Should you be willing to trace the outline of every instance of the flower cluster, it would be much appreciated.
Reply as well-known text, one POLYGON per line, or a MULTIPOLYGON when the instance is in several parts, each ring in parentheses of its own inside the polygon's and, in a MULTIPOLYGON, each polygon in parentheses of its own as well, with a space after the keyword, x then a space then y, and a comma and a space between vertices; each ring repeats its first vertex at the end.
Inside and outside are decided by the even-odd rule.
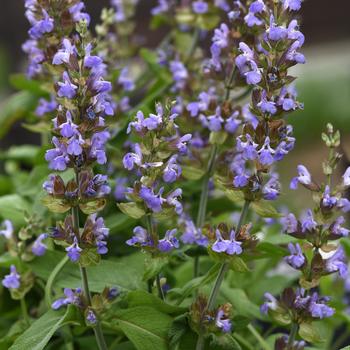
POLYGON ((22 46, 23 50, 28 54, 29 62, 27 73, 30 78, 40 75, 45 73, 43 63, 52 61, 53 53, 56 52, 63 38, 70 35, 75 28, 75 24, 84 19, 89 24, 90 18, 88 14, 84 12, 84 3, 78 0, 68 1, 56 1, 50 4, 44 1, 30 0, 25 0, 25 6, 26 10, 25 14, 31 26, 28 32, 29 38, 22 46), (64 18, 61 16, 58 14, 64 14, 64 18))
POLYGON ((55 240, 65 242, 67 254, 70 260, 77 263, 81 257, 82 252, 86 253, 90 250, 96 251, 100 255, 106 254, 108 252, 106 240, 109 233, 109 229, 105 227, 104 221, 102 217, 97 218, 96 214, 91 214, 86 221, 83 230, 79 233, 75 228, 72 216, 70 215, 65 218, 64 222, 58 222, 56 227, 52 228, 51 237, 55 240))
POLYGON ((97 218, 95 213, 102 209, 106 202, 105 198, 111 190, 107 182, 107 176, 99 174, 94 174, 92 168, 95 163, 102 165, 107 162, 105 150, 105 144, 109 137, 104 118, 114 114, 113 105, 110 100, 111 83, 103 78, 105 74, 106 67, 101 58, 93 53, 94 48, 87 38, 87 31, 86 22, 80 22, 77 26, 77 34, 71 38, 67 37, 63 38, 60 49, 53 55, 51 64, 61 72, 61 80, 55 84, 56 99, 59 103, 56 116, 53 120, 53 136, 52 141, 54 148, 48 150, 45 156, 50 168, 57 171, 63 171, 69 168, 73 168, 75 172, 75 179, 69 180, 66 184, 59 175, 52 174, 42 187, 48 193, 44 200, 45 205, 53 212, 64 213, 70 209, 79 208, 86 214, 91 214, 85 223, 83 232, 79 232, 77 218, 67 217, 64 224, 59 224, 57 228, 53 230, 53 238, 57 240, 63 240, 67 246, 66 251, 71 261, 81 263, 84 259, 84 254, 92 250, 98 255, 107 253, 106 240, 108 233, 102 218, 97 218))
MULTIPOLYGON (((175 122, 177 115, 170 112, 169 108, 165 108, 160 104, 156 104, 156 114, 151 114, 146 118, 141 111, 137 113, 135 120, 129 123, 127 133, 134 131, 141 142, 132 145, 133 151, 126 154, 123 159, 123 165, 127 170, 136 172, 137 179, 132 188, 127 189, 126 196, 131 202, 119 204, 120 209, 130 216, 136 215, 138 218, 144 215, 151 215, 158 218, 175 214, 180 215, 183 210, 180 200, 182 192, 181 188, 169 188, 181 175, 182 171, 179 162, 179 158, 187 153, 187 143, 191 138, 191 134, 180 135, 175 122)), ((157 234, 146 230, 141 227, 136 227, 134 231, 135 236, 126 243, 130 245, 138 245, 144 247, 153 247, 165 252, 179 246, 175 237, 176 230, 168 230, 163 239, 159 239, 157 234)))
POLYGON ((327 305, 329 298, 327 297, 320 297, 316 291, 310 295, 306 295, 305 289, 298 289, 295 293, 292 288, 288 288, 283 291, 280 301, 269 293, 265 293, 265 301, 261 308, 261 312, 264 314, 270 313, 272 317, 279 317, 283 314, 287 323, 293 322, 297 322, 300 324, 306 322, 310 322, 315 319, 322 319, 327 317, 331 317, 334 313, 334 309, 327 305))

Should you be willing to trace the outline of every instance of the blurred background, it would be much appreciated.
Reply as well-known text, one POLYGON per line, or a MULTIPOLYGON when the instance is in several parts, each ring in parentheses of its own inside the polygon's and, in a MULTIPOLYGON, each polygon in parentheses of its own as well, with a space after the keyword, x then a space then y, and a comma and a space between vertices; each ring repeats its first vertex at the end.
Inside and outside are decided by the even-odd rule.
MULTIPOLYGON (((316 177, 321 176, 321 162, 325 155, 320 138, 320 134, 329 120, 334 126, 342 131, 342 147, 345 155, 344 168, 350 156, 350 25, 349 21, 350 1, 340 0, 336 1, 322 0, 306 0, 303 5, 301 13, 301 29, 307 38, 304 50, 307 60, 307 64, 298 67, 292 74, 299 77, 297 84, 299 92, 299 100, 305 104, 305 110, 291 115, 290 121, 294 126, 297 139, 296 149, 289 157, 289 162, 282 162, 282 180, 287 181, 293 176, 297 164, 302 162, 307 165, 316 177)), ((0 15, 0 108, 4 105, 4 101, 13 91, 9 80, 10 74, 24 71, 26 62, 25 56, 22 52, 21 45, 27 38, 28 23, 24 16, 23 0, 2 1, 0 15)), ((138 20, 138 31, 146 38, 146 45, 153 47, 165 35, 161 31, 155 32, 148 31, 148 24, 149 16, 145 16, 157 2, 152 0, 140 0, 137 16, 138 20)), ((4 149, 10 145, 26 143, 38 143, 37 135, 23 129, 19 122, 12 126, 6 137, 0 139, 0 148, 4 149)), ((85 0, 87 12, 91 14, 93 24, 98 23, 101 9, 109 4, 109 0, 85 0)), ((286 192, 289 186, 284 186, 286 192)))

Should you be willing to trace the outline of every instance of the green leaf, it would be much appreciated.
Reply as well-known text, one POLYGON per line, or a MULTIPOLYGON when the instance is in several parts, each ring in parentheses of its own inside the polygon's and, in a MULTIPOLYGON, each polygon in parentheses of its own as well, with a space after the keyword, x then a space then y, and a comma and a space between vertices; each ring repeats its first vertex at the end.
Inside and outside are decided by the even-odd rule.
POLYGON ((322 342, 324 341, 321 336, 317 328, 316 327, 315 323, 302 323, 299 328, 299 332, 300 337, 309 342, 313 343, 317 343, 322 342))
POLYGON ((106 228, 107 226, 110 230, 111 235, 115 233, 120 233, 120 231, 126 229, 130 227, 134 227, 137 221, 121 213, 114 213, 113 215, 109 216, 108 215, 105 220, 106 228))
POLYGON ((119 203, 117 204, 120 210, 125 214, 135 219, 139 219, 145 215, 145 211, 136 204, 138 203, 131 202, 129 203, 119 203))
POLYGON ((168 294, 170 296, 176 296, 179 298, 178 303, 179 304, 188 296, 194 291, 201 287, 202 287, 213 281, 216 277, 221 265, 220 263, 216 263, 204 276, 198 277, 193 279, 187 283, 181 288, 175 288, 169 291, 168 294))
POLYGON ((21 91, 14 94, 0 104, 0 138, 2 138, 7 132, 13 123, 14 124, 18 120, 26 116, 28 112, 36 106, 38 97, 27 91, 21 91))
POLYGON ((42 197, 42 202, 48 209, 54 213, 63 213, 67 212, 70 208, 70 206, 65 199, 56 198, 52 197, 54 196, 48 195, 43 198, 42 197))
POLYGON ((168 334, 172 321, 171 317, 150 307, 141 306, 116 312, 116 317, 113 321, 114 324, 119 327, 132 342, 138 350, 168 350, 168 334))
POLYGON ((158 274, 161 270, 168 262, 168 257, 163 257, 161 256, 157 257, 147 256, 145 260, 145 268, 144 273, 143 280, 146 281, 152 278, 158 274))
POLYGON ((10 350, 22 350, 26 349, 35 350, 40 350, 44 349, 46 345, 57 330, 61 327, 68 324, 72 323, 76 323, 77 315, 77 311, 74 306, 70 306, 64 311, 59 311, 49 310, 33 323, 22 335, 18 337, 14 343, 10 348, 10 350))
POLYGON ((81 203, 80 202, 79 207, 83 213, 88 215, 91 214, 95 213, 102 210, 105 206, 106 202, 106 199, 104 198, 99 198, 85 203, 81 203))
POLYGON ((215 345, 215 348, 219 348, 222 350, 242 350, 241 346, 239 344, 233 337, 231 334, 224 334, 226 335, 212 337, 214 338, 213 339, 210 345, 210 349, 212 349, 215 345))
POLYGON ((252 302, 248 297, 244 290, 236 288, 229 288, 225 282, 221 288, 221 292, 226 300, 232 304, 235 314, 247 317, 251 319, 254 318, 263 319, 259 310, 259 306, 252 302))
POLYGON ((17 146, 12 146, 5 152, 1 154, 1 158, 3 159, 10 160, 23 161, 30 164, 33 164, 36 160, 40 151, 40 147, 33 145, 21 145, 17 146))
MULTIPOLYGON (((101 292, 106 285, 110 287, 115 286, 124 290, 131 290, 143 288, 142 277, 143 272, 141 268, 137 268, 126 262, 120 262, 109 260, 101 260, 100 264, 96 266, 90 266, 87 271, 89 280, 89 285, 92 292, 101 292)), ((45 255, 28 263, 34 273, 39 277, 45 280, 48 279, 52 271, 63 258, 65 254, 55 251, 48 250, 45 255)), ((64 267, 55 280, 55 285, 64 288, 75 288, 81 284, 81 278, 78 264, 68 263, 64 267)))
POLYGON ((252 208, 259 216, 269 218, 280 218, 282 215, 270 204, 266 201, 257 201, 259 202, 254 202, 251 204, 252 208))
POLYGON ((12 74, 9 79, 11 85, 14 87, 18 90, 26 90, 35 94, 39 96, 43 96, 47 95, 48 97, 48 92, 43 89, 42 89, 41 85, 38 81, 34 80, 30 80, 23 74, 17 73, 19 74, 12 74))
POLYGON ((185 311, 186 309, 181 307, 169 304, 163 301, 159 298, 154 295, 149 293, 145 291, 137 290, 139 291, 135 291, 129 292, 126 299, 130 308, 140 306, 149 306, 161 312, 168 314, 179 314, 185 311))
POLYGON ((96 249, 84 249, 79 259, 79 264, 80 262, 81 266, 86 267, 95 266, 99 264, 101 260, 101 258, 100 254, 97 253, 96 249))
POLYGON ((0 214, 4 219, 8 219, 12 221, 14 225, 20 225, 25 223, 24 218, 24 213, 31 213, 30 204, 22 197, 17 194, 11 194, 4 196, 0 197, 0 214))
POLYGON ((190 166, 182 166, 182 174, 186 179, 193 180, 198 180, 204 176, 206 170, 190 166))
POLYGON ((230 267, 231 269, 238 272, 246 272, 250 271, 248 267, 244 261, 243 260, 243 259, 237 256, 233 256, 229 258, 230 267))

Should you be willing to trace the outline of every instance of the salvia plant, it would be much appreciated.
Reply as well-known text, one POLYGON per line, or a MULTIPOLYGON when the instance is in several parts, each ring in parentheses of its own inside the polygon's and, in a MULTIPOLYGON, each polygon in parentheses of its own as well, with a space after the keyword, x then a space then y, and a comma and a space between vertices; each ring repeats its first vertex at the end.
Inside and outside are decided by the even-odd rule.
POLYGON ((5 185, 0 188, 2 295, 0 349, 128 349, 147 350, 262 349, 266 350, 339 349, 348 343, 350 285, 347 257, 350 253, 346 215, 350 210, 350 170, 343 158, 340 132, 328 123, 322 136, 326 157, 320 168, 324 177, 313 176, 302 160, 293 174, 279 176, 279 162, 286 163, 296 141, 288 118, 295 110, 303 110, 303 103, 298 101, 293 67, 307 62, 302 50, 305 39, 299 27, 302 0, 190 0, 186 1, 160 0, 151 4, 136 0, 113 0, 93 22, 81 0, 24 0, 24 12, 29 22, 28 39, 22 47, 27 56, 27 73, 14 75, 10 80, 19 91, 9 99, 3 130, 20 117, 24 128, 41 135, 41 145, 15 146, 1 153, 5 172, 0 179, 5 185), (153 33, 144 34, 136 20, 146 7, 150 13, 141 14, 160 39, 155 45, 146 42, 153 33), (297 197, 306 205, 298 209, 291 204, 297 197), (290 186, 291 191, 283 191, 281 182, 290 186))

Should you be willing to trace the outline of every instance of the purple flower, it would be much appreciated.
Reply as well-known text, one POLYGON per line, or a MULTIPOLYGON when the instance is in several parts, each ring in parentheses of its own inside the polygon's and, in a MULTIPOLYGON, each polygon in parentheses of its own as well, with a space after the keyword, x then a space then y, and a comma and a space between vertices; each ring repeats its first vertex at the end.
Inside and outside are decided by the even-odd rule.
POLYGON ((278 180, 278 174, 274 173, 276 174, 272 174, 270 179, 269 180, 265 185, 263 188, 262 192, 265 200, 274 200, 279 196, 281 188, 281 186, 278 180))
POLYGON ((317 222, 314 220, 312 210, 310 209, 308 209, 305 216, 302 220, 301 222, 302 226, 302 232, 303 232, 307 231, 305 230, 312 231, 317 228, 317 222))
POLYGON ((51 304, 52 309, 56 310, 60 308, 69 304, 73 304, 79 306, 81 305, 81 298, 80 300, 81 289, 79 288, 78 287, 75 291, 69 288, 64 288, 64 293, 65 297, 61 298, 60 298, 55 301, 51 304))
POLYGON ((45 158, 49 163, 49 168, 55 170, 61 171, 65 170, 69 161, 69 158, 67 154, 67 150, 65 146, 61 143, 57 137, 53 137, 52 140, 53 145, 54 144, 55 148, 46 151, 45 158))
POLYGON ((154 212, 157 213, 161 211, 162 209, 162 203, 165 201, 163 197, 162 199, 163 188, 162 187, 156 195, 152 189, 145 186, 142 186, 139 193, 141 199, 142 198, 145 202, 146 206, 154 212))
POLYGON ((91 55, 92 45, 90 44, 88 44, 85 48, 84 67, 92 69, 97 70, 100 68, 103 63, 103 61, 100 57, 95 55, 91 55))
MULTIPOLYGON (((142 122, 142 126, 146 128, 146 129, 150 131, 156 129, 163 123, 163 119, 164 113, 163 108, 161 104, 156 104, 156 113, 158 114, 153 114, 151 113, 148 118, 144 119, 142 122)), ((137 115, 137 118, 143 118, 143 115, 137 115)))
POLYGON ((306 61, 304 55, 300 53, 297 50, 302 47, 302 43, 297 40, 294 42, 293 42, 289 48, 286 53, 286 58, 287 60, 301 64, 304 64, 306 61))
POLYGON ((169 67, 175 82, 175 88, 179 90, 183 89, 188 78, 188 72, 185 66, 180 60, 176 59, 176 60, 171 61, 169 67))
POLYGON ((40 234, 34 242, 31 249, 33 254, 37 256, 41 256, 44 255, 47 249, 47 246, 42 241, 48 237, 48 234, 44 233, 42 234, 40 234))
POLYGON ((166 199, 167 204, 175 207, 175 212, 179 215, 182 213, 183 209, 181 202, 177 199, 182 196, 182 191, 179 187, 178 189, 176 189, 169 194, 168 195, 166 199))
POLYGON ((270 18, 270 26, 268 30, 267 29, 268 37, 269 39, 273 41, 277 41, 285 39, 287 35, 287 29, 281 26, 277 26, 273 15, 271 15, 270 18))
POLYGON ((329 298, 324 298, 322 299, 318 297, 317 293, 314 293, 311 297, 310 305, 309 306, 309 310, 312 316, 312 317, 322 319, 324 318, 333 316, 335 310, 324 303, 329 300, 327 299, 329 298))
POLYGON ((2 285, 6 288, 11 289, 18 289, 20 286, 20 276, 17 272, 15 265, 11 265, 10 268, 10 274, 6 275, 2 281, 2 285))
POLYGON ((158 249, 162 252, 168 252, 174 249, 179 247, 179 242, 177 238, 175 236, 177 232, 177 229, 173 229, 171 230, 167 230, 163 239, 159 240, 158 245, 158 249))
POLYGON ((176 180, 181 174, 181 168, 177 163, 177 155, 173 155, 168 161, 166 167, 164 168, 163 175, 163 180, 168 183, 172 183, 176 181, 176 180))
POLYGON ((325 260, 325 268, 328 273, 338 272, 341 278, 346 279, 348 275, 348 268, 346 258, 344 251, 342 247, 339 247, 337 251, 329 258, 325 260))
POLYGON ((305 263, 305 256, 304 256, 300 246, 297 242, 294 246, 293 243, 289 243, 288 246, 289 252, 290 250, 291 255, 285 257, 285 261, 291 266, 296 269, 298 269, 302 268, 305 263))
POLYGON ((296 11, 300 10, 301 6, 301 0, 282 0, 284 9, 290 9, 288 10, 296 11))
POLYGON ((78 135, 70 138, 67 144, 67 152, 68 154, 77 156, 83 153, 82 145, 84 144, 84 142, 80 135, 78 135))
POLYGON ((221 49, 226 48, 228 45, 228 41, 229 33, 230 31, 228 27, 225 23, 221 23, 220 28, 216 28, 214 31, 214 34, 212 40, 215 45, 221 49))
POLYGON ((257 105, 260 109, 262 112, 271 114, 272 115, 276 113, 277 111, 276 105, 275 102, 269 100, 268 101, 267 96, 265 89, 262 93, 261 100, 257 105))
POLYGON ((201 229, 196 227, 192 220, 185 219, 184 221, 185 227, 184 232, 180 238, 183 243, 188 244, 197 244, 197 245, 206 247, 208 244, 208 238, 202 234, 201 229))
POLYGON ((12 222, 9 220, 4 220, 1 224, 1 226, 4 226, 5 228, 0 230, 0 236, 3 235, 6 239, 10 239, 12 237, 14 230, 12 222))
POLYGON ((237 255, 241 254, 243 250, 241 249, 242 242, 239 242, 235 240, 235 231, 231 229, 230 235, 230 239, 228 240, 223 239, 219 230, 217 228, 216 233, 216 240, 212 246, 211 249, 216 252, 219 253, 225 252, 229 255, 237 255))
POLYGON ((54 55, 53 59, 52 64, 57 65, 64 63, 68 64, 70 59, 71 54, 72 55, 76 55, 76 49, 74 45, 72 45, 69 39, 65 38, 62 42, 62 48, 58 50, 58 52, 54 55))
POLYGON ((127 192, 127 188, 128 178, 124 177, 120 177, 122 178, 117 178, 115 181, 114 198, 118 201, 126 200, 124 199, 126 198, 125 193, 127 192))
POLYGON ((40 117, 47 113, 53 112, 57 107, 57 102, 55 101, 53 96, 51 96, 51 98, 49 101, 43 98, 41 98, 39 99, 39 103, 35 111, 36 115, 40 117))
POLYGON ((232 326, 231 320, 227 318, 224 311, 221 309, 219 309, 219 310, 216 317, 215 323, 218 328, 222 330, 222 332, 226 333, 231 332, 232 326))
POLYGON ((158 0, 158 5, 151 10, 151 14, 154 15, 162 14, 163 13, 167 12, 170 8, 170 0, 158 0))
POLYGON ((97 318, 94 312, 90 309, 87 313, 86 318, 87 323, 91 325, 95 325, 97 322, 97 318))
POLYGON ((79 2, 69 8, 69 11, 73 18, 74 22, 78 22, 84 20, 88 23, 86 24, 89 25, 90 21, 90 17, 88 13, 82 12, 84 10, 85 6, 83 2, 79 2))
POLYGON ((188 149, 187 148, 187 143, 191 140, 192 136, 191 134, 186 134, 182 136, 176 141, 176 146, 178 150, 181 154, 186 154, 188 149))
POLYGON ((341 237, 347 237, 349 234, 350 230, 343 227, 342 226, 345 222, 345 220, 343 216, 339 216, 335 221, 330 227, 330 231, 333 235, 341 237))
POLYGON ((208 4, 205 2, 201 0, 197 0, 192 3, 192 8, 194 12, 194 13, 199 14, 203 14, 207 12, 208 10, 208 4))
POLYGON ((343 186, 347 187, 350 186, 350 167, 348 167, 342 177, 343 179, 343 186))
POLYGON ((64 82, 58 82, 59 90, 58 88, 57 95, 60 97, 65 97, 69 99, 72 99, 76 94, 77 86, 71 83, 69 76, 67 72, 64 72, 63 74, 63 78, 64 82))
POLYGON ((218 106, 216 109, 215 114, 208 117, 207 116, 208 123, 208 127, 210 131, 216 132, 220 131, 222 127, 222 123, 224 122, 223 118, 221 116, 221 108, 218 106))
POLYGON ((139 166, 139 168, 142 164, 142 153, 139 144, 135 144, 134 147, 134 152, 127 153, 124 157, 123 160, 123 164, 126 169, 131 170, 133 169, 135 165, 139 166))
POLYGON ((263 1, 264 0, 257 0, 251 3, 249 8, 249 12, 256 13, 260 13, 264 11, 265 11, 266 7, 263 1))
POLYGON ((254 160, 257 158, 257 154, 258 154, 256 149, 259 145, 254 142, 249 134, 246 134, 245 137, 246 137, 246 141, 241 141, 242 136, 238 137, 237 140, 237 150, 241 152, 244 159, 249 160, 254 160))
POLYGON ((266 315, 267 314, 269 309, 274 310, 276 310, 278 306, 278 302, 276 298, 271 294, 269 293, 265 293, 264 296, 265 302, 261 305, 260 309, 261 313, 266 315))
POLYGON ((152 239, 146 229, 145 229, 140 226, 136 226, 133 231, 134 234, 132 238, 126 241, 126 244, 130 246, 153 246, 153 242, 152 239))
POLYGON ((273 154, 275 153, 275 149, 274 151, 270 146, 270 138, 268 137, 266 137, 264 144, 258 152, 259 156, 259 160, 262 165, 264 165, 268 166, 272 164, 274 160, 273 154))
POLYGON ((28 32, 31 38, 36 39, 38 39, 42 37, 44 33, 49 33, 53 30, 54 26, 54 21, 48 14, 43 8, 42 11, 43 18, 37 21, 34 17, 35 16, 31 16, 28 18, 32 25, 32 27, 28 32))
POLYGON ((239 116, 239 112, 237 111, 235 111, 225 122, 225 129, 228 133, 232 134, 235 133, 238 127, 241 123, 241 121, 236 118, 239 116))
POLYGON ((259 26, 263 24, 263 21, 261 20, 257 17, 255 15, 253 12, 249 12, 244 18, 245 21, 248 26, 248 27, 259 26))
POLYGON ((284 232, 288 234, 293 233, 295 233, 298 229, 298 222, 294 214, 293 213, 289 213, 289 214, 282 218, 281 219, 280 221, 282 225, 283 229, 284 232))
POLYGON ((338 201, 337 197, 331 196, 330 191, 330 189, 328 185, 325 188, 322 199, 322 203, 323 207, 328 208, 332 208, 337 205, 337 201, 338 201))
POLYGON ((123 89, 126 91, 130 91, 134 90, 135 86, 134 82, 129 76, 128 68, 126 67, 124 67, 121 71, 118 79, 118 83, 122 85, 123 89))
POLYGON ((65 249, 69 258, 72 262, 77 262, 80 258, 80 254, 81 256, 82 249, 79 247, 78 242, 76 238, 74 238, 74 240, 73 244, 65 249))
POLYGON ((306 186, 310 185, 312 182, 311 175, 305 166, 301 165, 299 165, 297 166, 298 176, 294 178, 293 178, 290 184, 290 188, 294 190, 297 189, 299 183, 306 186))

